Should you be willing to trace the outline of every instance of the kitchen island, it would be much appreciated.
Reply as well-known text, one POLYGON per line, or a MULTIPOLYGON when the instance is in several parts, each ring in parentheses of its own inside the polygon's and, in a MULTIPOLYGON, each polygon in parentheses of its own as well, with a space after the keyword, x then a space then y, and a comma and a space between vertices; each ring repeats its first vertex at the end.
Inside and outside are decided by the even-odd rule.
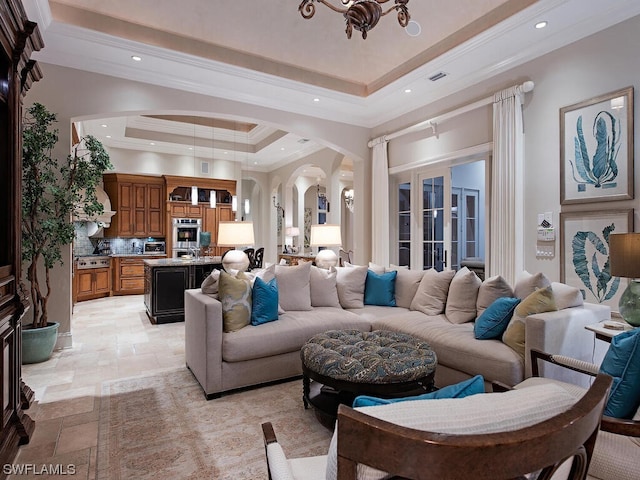
POLYGON ((213 269, 222 269, 221 257, 204 257, 197 259, 171 258, 144 260, 144 300, 147 313, 152 323, 160 324, 184 321, 184 289, 199 287, 206 276, 210 274, 213 269))

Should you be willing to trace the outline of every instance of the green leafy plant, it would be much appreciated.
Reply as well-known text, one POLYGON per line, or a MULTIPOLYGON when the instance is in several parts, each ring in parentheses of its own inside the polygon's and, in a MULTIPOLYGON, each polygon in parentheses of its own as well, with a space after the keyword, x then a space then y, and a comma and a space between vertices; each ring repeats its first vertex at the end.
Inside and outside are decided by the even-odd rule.
POLYGON ((571 162, 573 178, 576 183, 586 183, 598 188, 606 184, 610 184, 616 179, 618 172, 616 161, 620 146, 620 124, 610 112, 602 111, 595 116, 593 127, 593 134, 597 143, 593 158, 590 159, 584 136, 582 124, 582 116, 578 117, 576 126, 577 134, 574 138, 575 158, 575 164, 571 162), (609 133, 608 123, 612 125, 609 133), (580 178, 576 178, 576 173, 580 178))
POLYGON ((603 229, 602 234, 604 241, 595 233, 590 231, 578 231, 574 236, 572 240, 572 255, 575 272, 588 290, 592 293, 599 303, 601 303, 612 298, 618 290, 620 281, 620 277, 612 277, 610 271, 609 252, 609 236, 615 229, 615 224, 611 224, 603 229), (596 249, 589 261, 586 252, 587 241, 596 249), (598 260, 598 253, 606 257, 606 262, 601 269, 598 260), (593 275, 595 282, 595 289, 591 282, 591 275, 593 275))
POLYGON ((27 109, 23 125, 22 186, 22 261, 27 263, 26 273, 33 305, 33 328, 46 327, 48 322, 48 303, 52 289, 50 271, 57 263, 62 264, 62 247, 71 243, 74 237, 73 215, 82 211, 89 216, 102 213, 103 207, 96 197, 95 190, 102 177, 103 172, 112 168, 108 155, 99 141, 91 136, 86 136, 74 147, 63 163, 52 157, 53 149, 58 141, 58 130, 53 128, 57 116, 49 112, 42 104, 36 103, 27 109), (40 276, 39 265, 44 265, 44 285, 40 276))

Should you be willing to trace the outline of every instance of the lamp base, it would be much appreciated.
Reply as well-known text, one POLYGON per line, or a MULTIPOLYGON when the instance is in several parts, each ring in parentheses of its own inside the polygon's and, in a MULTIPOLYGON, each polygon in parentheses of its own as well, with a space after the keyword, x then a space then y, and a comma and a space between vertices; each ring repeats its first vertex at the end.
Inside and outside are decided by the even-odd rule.
POLYGON ((327 249, 319 251, 315 258, 315 262, 317 267, 325 269, 330 269, 333 265, 333 267, 337 266, 339 258, 337 254, 333 250, 327 249))
POLYGON ((248 268, 250 263, 249 259, 247 255, 244 251, 240 250, 229 250, 224 256, 222 263, 223 267, 226 272, 229 272, 231 269, 241 271, 246 271, 248 268))
POLYGON ((624 320, 631 325, 635 327, 640 327, 640 282, 632 280, 628 285, 621 297, 619 303, 619 311, 624 320))

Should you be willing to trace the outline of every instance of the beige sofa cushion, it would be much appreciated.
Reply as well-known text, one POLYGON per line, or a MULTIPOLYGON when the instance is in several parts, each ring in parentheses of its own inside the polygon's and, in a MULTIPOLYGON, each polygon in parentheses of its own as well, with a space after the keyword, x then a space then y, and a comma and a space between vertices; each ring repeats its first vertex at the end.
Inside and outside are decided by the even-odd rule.
POLYGON ((220 270, 214 269, 203 281, 201 285, 201 289, 203 293, 211 296, 217 299, 218 297, 220 270))
POLYGON ((445 315, 450 322, 458 324, 468 322, 475 319, 477 313, 476 306, 479 288, 482 282, 477 275, 466 267, 464 267, 457 271, 451 282, 446 302, 445 315))
POLYGON ((581 291, 576 287, 557 282, 552 282, 551 286, 552 286, 553 293, 556 303, 557 309, 560 310, 567 308, 581 306, 584 304, 584 300, 581 291))
POLYGON ((497 275, 484 280, 480 286, 476 303, 477 318, 497 299, 503 297, 513 297, 514 295, 512 288, 502 276, 497 275))
POLYGON ((399 307, 410 308, 412 302, 418 289, 424 274, 424 270, 412 270, 400 268, 396 270, 397 274, 395 282, 395 294, 396 306, 399 307))
POLYGON ((427 315, 438 315, 444 312, 451 281, 455 275, 455 271, 445 271, 439 272, 432 268, 424 272, 419 285, 410 305, 410 309, 419 311, 427 315))
POLYGON ((514 289, 514 296, 522 300, 540 288, 544 288, 552 284, 547 277, 542 273, 531 274, 525 270, 517 277, 514 289))
POLYGON ((310 281, 311 263, 305 263, 305 264, 293 266, 276 266, 275 274, 278 286, 279 304, 285 311, 307 311, 312 309, 310 289, 310 281))
POLYGON ((340 305, 344 308, 364 308, 364 295, 366 279, 368 270, 366 266, 359 266, 353 265, 345 267, 336 267, 337 273, 337 288, 340 305))
POLYGON ((314 307, 334 307, 339 308, 341 307, 338 296, 337 287, 337 272, 335 268, 325 269, 321 269, 312 265, 310 275, 310 285, 311 305, 314 307))

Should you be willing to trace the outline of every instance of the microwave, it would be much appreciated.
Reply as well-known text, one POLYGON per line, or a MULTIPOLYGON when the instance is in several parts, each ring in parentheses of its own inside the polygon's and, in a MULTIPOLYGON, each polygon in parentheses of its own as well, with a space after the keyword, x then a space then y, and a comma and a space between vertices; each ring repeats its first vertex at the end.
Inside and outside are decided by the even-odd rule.
POLYGON ((148 241, 144 242, 143 253, 146 254, 152 254, 161 255, 166 253, 166 245, 164 241, 148 241))

